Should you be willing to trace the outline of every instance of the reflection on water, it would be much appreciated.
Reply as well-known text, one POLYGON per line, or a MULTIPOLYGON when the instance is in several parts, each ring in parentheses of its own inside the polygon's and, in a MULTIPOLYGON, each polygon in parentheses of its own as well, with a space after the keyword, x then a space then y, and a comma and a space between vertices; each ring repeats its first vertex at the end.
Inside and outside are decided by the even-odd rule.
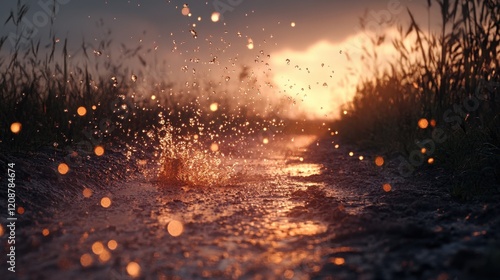
POLYGON ((319 175, 321 174, 321 170, 323 166, 320 164, 305 163, 303 164, 299 164, 287 165, 287 167, 283 169, 286 175, 297 177, 306 177, 315 175, 319 175))
MULTIPOLYGON (((151 215, 163 233, 157 236, 167 238, 165 242, 174 242, 179 258, 172 252, 167 253, 175 259, 175 269, 200 269, 204 267, 200 273, 202 277, 214 277, 222 275, 237 277, 248 275, 263 278, 308 279, 307 274, 319 269, 318 264, 327 249, 319 246, 317 241, 320 236, 328 235, 328 225, 306 210, 296 215, 298 209, 306 209, 307 205, 303 199, 289 195, 298 191, 306 194, 311 190, 320 188, 320 184, 304 180, 307 177, 321 174, 323 165, 289 160, 303 155, 308 145, 313 144, 317 137, 307 136, 296 136, 286 145, 266 145, 263 152, 254 153, 255 156, 239 160, 245 168, 244 172, 238 173, 237 181, 233 186, 211 188, 188 186, 166 189, 157 199, 160 209, 151 215), (288 150, 284 154, 282 148, 286 146, 288 150), (266 154, 264 159, 259 156, 266 154), (296 180, 298 176, 304 179, 296 180)), ((234 161, 226 160, 225 164, 234 165, 234 161)))

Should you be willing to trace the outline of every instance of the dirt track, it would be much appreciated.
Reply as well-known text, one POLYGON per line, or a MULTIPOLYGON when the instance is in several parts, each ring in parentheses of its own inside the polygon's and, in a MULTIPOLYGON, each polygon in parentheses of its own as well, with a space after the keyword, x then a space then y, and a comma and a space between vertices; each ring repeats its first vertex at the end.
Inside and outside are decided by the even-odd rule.
POLYGON ((397 175, 395 163, 390 161, 382 169, 373 165, 373 154, 364 154, 364 160, 349 156, 348 147, 333 148, 332 139, 315 140, 311 135, 269 144, 260 154, 239 161, 240 171, 229 186, 205 188, 167 184, 134 176, 106 190, 96 190, 89 199, 78 198, 72 203, 56 207, 44 218, 20 229, 18 234, 27 243, 19 254, 17 279, 131 279, 126 266, 133 261, 140 266, 139 279, 200 279, 205 278, 228 279, 459 279, 495 278, 499 276, 500 250, 499 238, 500 212, 497 201, 463 204, 452 200, 446 192, 445 183, 436 173, 417 174, 406 181, 397 175), (113 202, 109 208, 103 208, 99 201, 106 196, 113 202), (105 249, 93 254, 92 244, 103 242, 105 249), (116 240, 118 246, 114 251, 106 247, 108 240, 116 240), (81 259, 84 255, 91 258, 91 264, 83 266, 81 259), (385 193, 381 186, 390 182, 392 190, 385 193), (46 237, 40 234, 45 227, 51 231, 46 237), (174 237, 176 229, 182 234, 174 237), (182 224, 182 232, 176 225, 182 224))

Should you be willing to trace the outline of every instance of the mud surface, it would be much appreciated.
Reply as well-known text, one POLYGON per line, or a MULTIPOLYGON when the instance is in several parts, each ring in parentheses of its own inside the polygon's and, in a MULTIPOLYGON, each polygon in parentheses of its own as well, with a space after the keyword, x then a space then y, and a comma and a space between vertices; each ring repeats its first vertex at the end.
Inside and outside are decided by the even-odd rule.
MULTIPOLYGON (((258 149, 246 157, 229 163, 238 166, 237 176, 227 186, 205 188, 163 182, 142 177, 134 170, 122 177, 112 170, 90 179, 88 172, 74 173, 70 185, 79 190, 85 186, 93 189, 92 197, 86 199, 80 194, 72 196, 60 194, 55 202, 47 204, 42 216, 28 212, 24 218, 37 217, 23 222, 22 214, 17 232, 18 243, 16 275, 4 271, 1 279, 129 279, 136 273, 140 279, 497 279, 500 275, 500 212, 497 197, 480 202, 461 203, 452 199, 447 191, 445 178, 436 170, 423 171, 408 179, 398 176, 396 161, 387 160, 383 168, 373 165, 375 154, 368 153, 349 156, 350 147, 342 145, 336 150, 330 138, 318 140, 313 136, 291 136, 258 149), (107 208, 101 206, 102 197, 109 197, 112 205, 107 208), (107 245, 110 240, 116 241, 117 247, 113 250, 107 245), (391 192, 383 191, 383 184, 390 184, 391 192), (135 272, 131 263, 137 264, 140 270, 135 272)), ((24 183, 20 190, 29 191, 30 185, 37 186, 36 179, 46 175, 31 173, 33 183, 24 183)), ((43 181, 55 185, 69 182, 54 176, 43 181)), ((0 239, 6 251, 6 233, 0 239)))

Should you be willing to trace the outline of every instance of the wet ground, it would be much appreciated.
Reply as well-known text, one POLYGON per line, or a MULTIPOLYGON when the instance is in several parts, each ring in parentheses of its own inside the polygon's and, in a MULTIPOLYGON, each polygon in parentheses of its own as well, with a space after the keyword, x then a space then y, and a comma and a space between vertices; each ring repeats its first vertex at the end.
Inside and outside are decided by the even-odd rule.
MULTIPOLYGON (((134 277, 142 279, 497 279, 500 275, 500 217, 499 202, 495 197, 478 202, 461 203, 452 199, 447 191, 445 177, 437 170, 425 170, 408 179, 398 177, 396 161, 388 160, 382 168, 372 163, 376 155, 369 152, 349 156, 352 147, 342 145, 336 150, 332 139, 305 135, 287 137, 270 143, 241 159, 228 162, 237 166, 237 176, 224 187, 196 187, 147 179, 133 170, 126 176, 110 171, 91 182, 84 181, 90 174, 75 172, 73 179, 49 178, 55 189, 60 182, 81 189, 85 186, 93 189, 92 195, 85 199, 82 194, 67 198, 57 198, 64 202, 48 204, 42 215, 30 214, 38 220, 21 222, 17 232, 19 244, 16 275, 1 273, 9 279, 129 279, 134 277), (98 188, 88 187, 101 184, 110 186, 98 188), (384 190, 383 184, 390 184, 390 191, 384 190), (111 205, 106 207, 104 198, 109 198, 111 205)), ((4 234, 1 241, 6 244, 4 234)))

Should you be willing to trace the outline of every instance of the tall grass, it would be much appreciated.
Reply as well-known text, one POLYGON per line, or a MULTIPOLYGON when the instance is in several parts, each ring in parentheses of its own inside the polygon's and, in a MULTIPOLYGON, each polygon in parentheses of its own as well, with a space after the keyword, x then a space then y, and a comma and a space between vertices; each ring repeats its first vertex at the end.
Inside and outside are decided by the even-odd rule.
MULTIPOLYGON (((263 114, 255 113, 255 108, 264 108, 268 105, 262 97, 253 97, 250 91, 259 92, 248 69, 243 68, 238 85, 246 88, 242 94, 253 102, 234 107, 232 99, 242 97, 233 92, 223 83, 215 81, 190 81, 174 83, 163 77, 158 77, 147 69, 148 63, 144 56, 151 50, 143 50, 141 46, 129 48, 122 44, 118 57, 112 54, 117 50, 111 40, 111 31, 105 34, 105 39, 93 45, 83 40, 79 49, 71 51, 69 38, 59 40, 50 29, 50 42, 46 43, 39 38, 30 39, 28 46, 24 45, 20 36, 9 50, 6 45, 9 41, 7 35, 0 38, 0 71, 0 151, 35 150, 45 146, 65 147, 75 145, 92 137, 104 142, 128 144, 141 138, 147 138, 148 132, 157 128, 163 120, 176 129, 172 132, 185 135, 199 133, 202 126, 204 135, 214 141, 219 137, 230 135, 240 138, 262 126, 273 126, 263 114), (15 122, 23 124, 20 134, 10 132, 10 125, 15 122), (139 67, 133 69, 126 66, 123 62, 134 60, 139 67), (85 116, 76 115, 78 107, 85 107, 88 112, 85 116), (218 110, 214 113, 209 109, 212 102, 218 102, 218 110)), ((29 8, 18 0, 18 5, 5 24, 14 24, 18 33, 22 31, 22 20, 29 8)), ((272 114, 272 109, 267 111, 272 114)))
MULTIPOLYGON (((343 108, 350 112, 339 123, 346 139, 389 152, 398 152, 408 156, 412 151, 421 149, 416 143, 427 138, 432 140, 432 132, 437 129, 443 129, 448 138, 442 143, 437 143, 435 154, 425 154, 426 158, 433 158, 435 164, 448 168, 453 173, 450 187, 457 196, 466 197, 473 193, 494 189, 500 181, 500 110, 499 105, 500 95, 500 7, 496 1, 435 0, 427 2, 429 6, 438 5, 440 12, 441 30, 437 32, 426 32, 409 9, 410 26, 405 27, 398 25, 398 37, 391 42, 398 59, 390 62, 387 70, 380 71, 370 79, 365 79, 359 84, 355 98, 343 108), (418 123, 424 117, 431 125, 425 129, 419 128, 418 123), (404 43, 411 39, 411 46, 404 43)), ((371 54, 366 48, 367 65, 372 65, 377 45, 384 40, 384 34, 378 34, 372 40, 373 46, 371 54)))

